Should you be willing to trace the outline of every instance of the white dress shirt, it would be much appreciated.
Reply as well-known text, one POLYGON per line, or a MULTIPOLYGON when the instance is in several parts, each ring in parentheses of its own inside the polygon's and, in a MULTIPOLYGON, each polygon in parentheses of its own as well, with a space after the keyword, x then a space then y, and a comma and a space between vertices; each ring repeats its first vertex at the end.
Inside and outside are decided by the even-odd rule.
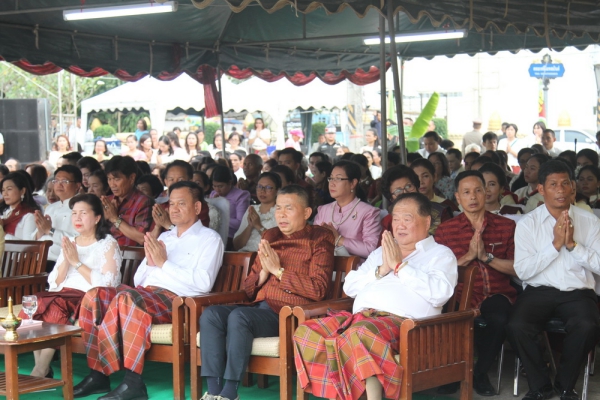
POLYGON ((569 208, 569 214, 574 226, 574 239, 577 245, 570 253, 564 245, 558 252, 554 247, 552 243, 554 237, 553 231, 556 221, 544 204, 524 216, 517 225, 515 233, 515 253, 514 268, 519 278, 523 280, 523 286, 531 285, 535 287, 542 286, 554 287, 562 291, 570 291, 578 289, 594 289, 596 281, 592 273, 600 274, 600 224, 597 217, 590 213, 573 206, 569 208))
MULTIPOLYGON (((64 201, 58 201, 47 206, 45 210, 45 215, 50 216, 52 223, 52 227, 55 231, 54 234, 43 235, 39 240, 49 240, 53 241, 53 245, 49 248, 48 260, 55 261, 57 260, 62 248, 62 241, 63 235, 72 238, 78 235, 78 234, 72 224, 71 219, 72 210, 70 209, 69 204, 70 198, 64 201)), ((36 229, 31 237, 34 241, 38 230, 36 229)))
MULTIPOLYGON (((13 235, 6 233, 5 236, 5 240, 31 240, 35 231, 36 231, 37 227, 35 223, 35 216, 33 213, 29 213, 24 215, 18 223, 15 229, 15 234, 13 235)), ((2 216, 3 219, 6 219, 10 216, 14 209, 12 207, 8 207, 4 212, 2 216)))
POLYGON ((436 243, 434 237, 430 236, 416 244, 415 251, 403 259, 409 263, 401 268, 397 276, 392 272, 380 279, 376 279, 375 272, 376 268, 383 264, 383 247, 374 250, 357 271, 351 271, 346 277, 343 290, 350 297, 354 297, 353 313, 371 308, 410 318, 420 318, 440 314, 443 306, 453 294, 457 281, 457 260, 452 251, 447 247, 436 243))
POLYGON ((135 274, 134 279, 135 286, 154 286, 166 289, 180 296, 194 296, 209 293, 215 281, 222 262, 224 250, 222 240, 218 233, 211 229, 205 227, 198 221, 179 237, 177 235, 177 227, 163 233, 159 236, 158 240, 163 241, 166 246, 167 254, 167 260, 162 267, 147 265, 147 259, 143 260, 135 274))
MULTIPOLYGON (((429 155, 433 153, 429 153, 425 148, 422 148, 417 151, 423 158, 428 159, 429 155)), ((446 154, 446 150, 439 146, 438 145, 438 149, 435 152, 446 154)))

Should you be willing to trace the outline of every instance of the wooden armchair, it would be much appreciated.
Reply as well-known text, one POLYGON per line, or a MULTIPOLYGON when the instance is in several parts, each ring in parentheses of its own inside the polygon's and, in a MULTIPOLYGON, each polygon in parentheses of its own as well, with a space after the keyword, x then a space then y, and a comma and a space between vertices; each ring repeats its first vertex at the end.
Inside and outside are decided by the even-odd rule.
MULTIPOLYGON (((395 358, 403 366, 403 373, 400 398, 410 400, 413 393, 453 382, 461 381, 461 399, 468 400, 472 399, 473 349, 473 340, 474 318, 479 314, 479 310, 469 309, 476 272, 476 267, 459 267, 458 282, 463 284, 463 290, 459 300, 453 295, 446 305, 448 310, 455 310, 436 316, 417 319, 408 319, 403 322, 400 329, 400 355, 395 358)), ((352 311, 353 299, 349 298, 335 301, 315 303, 294 307, 293 313, 299 324, 308 320, 325 316, 330 309, 352 311)), ((307 400, 309 395, 297 384, 297 400, 307 400)))
MULTIPOLYGON (((279 315, 279 338, 256 338, 253 343, 253 349, 247 371, 251 373, 280 376, 280 399, 291 400, 292 396, 292 375, 294 371, 292 337, 297 325, 296 321, 292 314, 292 308, 288 306, 282 308, 279 315)), ((201 365, 201 351, 198 340, 200 330, 199 319, 204 308, 209 306, 219 304, 248 303, 250 302, 244 290, 237 290, 243 286, 243 276, 237 284, 238 289, 229 293, 187 298, 186 303, 190 311, 190 343, 196 342, 196 346, 190 346, 191 382, 191 399, 198 399, 202 394, 201 365)), ((352 255, 352 257, 335 257, 335 265, 332 285, 327 296, 328 300, 343 297, 342 285, 346 274, 358 266, 359 258, 352 255)))
POLYGON ((45 272, 48 252, 53 241, 13 241, 9 240, 5 242, 5 248, 0 266, 0 307, 6 307, 9 295, 13 300, 13 304, 20 304, 22 296, 34 294, 45 290, 48 276, 45 272))

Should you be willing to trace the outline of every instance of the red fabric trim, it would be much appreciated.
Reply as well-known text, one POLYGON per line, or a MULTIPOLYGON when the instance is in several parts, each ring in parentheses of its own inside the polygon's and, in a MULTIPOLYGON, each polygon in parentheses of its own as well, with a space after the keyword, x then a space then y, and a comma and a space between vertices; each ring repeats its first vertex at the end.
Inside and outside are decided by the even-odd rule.
MULTIPOLYGON (((292 75, 285 72, 276 75, 267 70, 261 72, 251 69, 240 69, 233 65, 225 74, 238 79, 246 79, 255 76, 267 82, 275 82, 286 77, 291 83, 297 86, 305 85, 317 78, 321 79, 324 83, 332 85, 339 83, 346 79, 357 85, 364 85, 375 82, 379 79, 379 69, 373 66, 367 71, 360 69, 353 72, 343 71, 337 75, 328 71, 323 77, 313 72, 308 75, 298 72, 292 75)), ((207 65, 203 65, 194 73, 187 73, 204 86, 205 108, 205 115, 210 118, 221 114, 218 99, 220 95, 217 89, 215 69, 207 65)), ((62 68, 50 62, 39 65, 32 64, 25 60, 19 60, 11 63, 28 72, 37 75, 46 75, 60 72, 62 68)), ((69 66, 65 70, 82 77, 99 77, 110 73, 98 66, 88 72, 77 66, 69 66)), ((124 70, 120 69, 115 71, 113 75, 126 82, 136 82, 149 74, 139 71, 133 75, 124 70)), ((165 81, 173 80, 180 75, 183 71, 169 72, 162 71, 156 78, 165 81)), ((386 63, 386 69, 390 67, 391 63, 386 63)), ((0 56, 0 61, 5 60, 0 56)))

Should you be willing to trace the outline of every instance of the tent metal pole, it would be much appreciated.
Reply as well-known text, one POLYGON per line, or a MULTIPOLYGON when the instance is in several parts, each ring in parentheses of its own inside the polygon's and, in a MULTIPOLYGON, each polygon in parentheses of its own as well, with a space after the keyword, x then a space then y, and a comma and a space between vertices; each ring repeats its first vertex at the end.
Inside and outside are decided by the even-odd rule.
POLYGON ((221 82, 221 72, 220 67, 217 67, 218 88, 219 92, 218 100, 219 104, 219 107, 221 111, 221 121, 222 143, 222 151, 223 159, 226 159, 226 146, 225 135, 224 120, 223 99, 222 101, 223 96, 221 82))
POLYGON ((400 154, 401 163, 406 165, 407 159, 406 147, 403 124, 402 95, 400 87, 400 82, 397 52, 395 38, 395 29, 393 5, 392 1, 388 0, 387 14, 389 35, 390 39, 390 51, 394 85, 394 93, 396 100, 395 102, 398 127, 400 154))
MULTIPOLYGON (((386 56, 385 33, 385 17, 380 13, 379 18, 380 52, 380 63, 379 67, 380 73, 380 89, 381 111, 381 162, 383 174, 387 170, 388 160, 387 137, 387 112, 386 107, 387 103, 386 88, 386 56)), ((386 198, 382 196, 382 209, 387 210, 388 202, 386 198)))

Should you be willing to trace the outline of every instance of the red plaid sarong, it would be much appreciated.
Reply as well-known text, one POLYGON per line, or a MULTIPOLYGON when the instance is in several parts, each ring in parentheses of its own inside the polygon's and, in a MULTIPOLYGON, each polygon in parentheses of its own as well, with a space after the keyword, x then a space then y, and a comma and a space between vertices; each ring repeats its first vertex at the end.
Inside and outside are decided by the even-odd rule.
POLYGON ((172 301, 177 295, 165 289, 156 287, 142 287, 132 288, 126 285, 120 285, 116 288, 109 287, 95 288, 87 292, 82 301, 79 319, 79 325, 83 330, 82 337, 86 346, 88 364, 90 368, 103 373, 109 375, 123 368, 142 374, 145 353, 150 346, 150 334, 152 324, 167 324, 172 322, 172 301))
MULTIPOLYGON (((35 293, 38 300, 38 307, 32 318, 34 320, 39 320, 50 323, 68 325, 73 325, 77 319, 81 302, 85 292, 76 289, 64 288, 56 292, 45 292, 35 293)), ((19 318, 29 318, 22 308, 19 314, 19 318)))
POLYGON ((402 368, 393 358, 399 352, 398 345, 400 326, 404 319, 395 315, 370 309, 354 314, 344 311, 331 314, 327 317, 308 321, 300 325, 294 335, 294 357, 299 381, 304 390, 318 397, 331 398, 340 398, 344 400, 358 399, 365 390, 365 379, 375 375, 382 385, 386 398, 398 398, 402 376, 402 368))

